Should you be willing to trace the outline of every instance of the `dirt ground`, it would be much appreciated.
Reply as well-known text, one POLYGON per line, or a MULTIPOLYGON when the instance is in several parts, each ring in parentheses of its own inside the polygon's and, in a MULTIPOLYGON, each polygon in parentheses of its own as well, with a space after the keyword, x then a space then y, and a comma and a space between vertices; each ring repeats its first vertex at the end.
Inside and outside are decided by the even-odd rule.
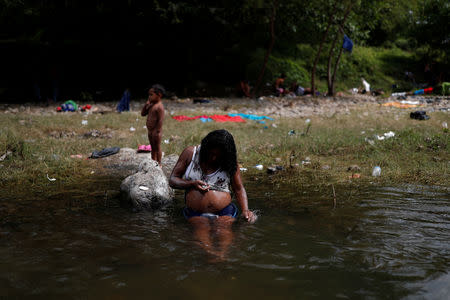
MULTIPOLYGON (((349 95, 340 97, 320 97, 314 98, 307 96, 291 98, 261 97, 257 99, 233 98, 201 98, 204 100, 209 100, 209 103, 194 103, 194 98, 186 98, 164 99, 163 101, 166 110, 170 115, 174 115, 182 113, 192 115, 198 114, 199 110, 203 113, 241 113, 263 115, 278 117, 305 117, 314 115, 331 116, 337 113, 350 113, 351 110, 367 107, 373 108, 392 101, 402 101, 393 97, 385 98, 369 96, 370 95, 349 95)), ((30 103, 24 104, 0 104, 0 113, 11 114, 22 112, 28 112, 34 115, 48 115, 57 114, 56 108, 59 104, 41 105, 30 103)), ((405 99, 408 101, 419 101, 419 106, 415 108, 409 108, 409 110, 424 110, 428 112, 439 111, 450 111, 450 96, 412 96, 405 99)), ((93 106, 90 113, 114 113, 117 102, 111 102, 89 103, 80 103, 81 104, 92 104, 93 106)), ((139 112, 146 99, 132 100, 130 105, 131 111, 139 112)))

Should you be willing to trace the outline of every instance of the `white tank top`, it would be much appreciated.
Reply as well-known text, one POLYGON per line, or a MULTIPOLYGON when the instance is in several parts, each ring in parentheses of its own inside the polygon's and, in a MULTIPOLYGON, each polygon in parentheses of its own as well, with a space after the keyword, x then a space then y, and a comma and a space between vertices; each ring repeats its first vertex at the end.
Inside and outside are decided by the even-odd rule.
POLYGON ((195 146, 193 154, 190 164, 188 166, 184 175, 184 179, 189 180, 201 180, 205 182, 211 186, 211 190, 221 191, 231 193, 229 188, 230 184, 230 178, 227 172, 223 171, 224 170, 218 169, 212 173, 207 175, 203 174, 203 172, 200 166, 199 160, 200 154, 200 146, 195 146))

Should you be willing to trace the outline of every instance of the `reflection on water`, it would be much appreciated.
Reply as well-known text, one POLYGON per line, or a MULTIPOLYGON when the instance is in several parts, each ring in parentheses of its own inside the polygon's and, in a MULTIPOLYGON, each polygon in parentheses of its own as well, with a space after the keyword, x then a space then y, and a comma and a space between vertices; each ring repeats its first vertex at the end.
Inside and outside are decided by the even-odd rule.
MULTIPOLYGON (((234 239, 226 262, 212 263, 193 239, 191 232, 180 212, 182 201, 181 196, 175 206, 164 212, 152 213, 132 213, 114 204, 77 210, 30 208, 30 215, 15 219, 10 215, 5 217, 0 228, 0 296, 65 296, 99 298, 122 297, 142 297, 165 298, 169 297, 208 298, 252 297, 297 299, 302 298, 359 298, 363 297, 394 298, 402 297, 444 299, 449 295, 450 277, 450 197, 448 190, 413 186, 374 188, 358 194, 358 201, 349 202, 347 194, 338 200, 338 207, 333 210, 329 190, 326 197, 319 191, 305 193, 296 189, 280 187, 275 195, 272 187, 262 188, 251 183, 247 185, 251 206, 259 210, 260 218, 254 226, 240 222, 234 225, 234 239)), ((0 208, 7 206, 6 200, 0 200, 0 208)), ((20 211, 20 205, 29 207, 27 203, 17 204, 20 211)), ((346 191, 338 191, 338 196, 346 191)))

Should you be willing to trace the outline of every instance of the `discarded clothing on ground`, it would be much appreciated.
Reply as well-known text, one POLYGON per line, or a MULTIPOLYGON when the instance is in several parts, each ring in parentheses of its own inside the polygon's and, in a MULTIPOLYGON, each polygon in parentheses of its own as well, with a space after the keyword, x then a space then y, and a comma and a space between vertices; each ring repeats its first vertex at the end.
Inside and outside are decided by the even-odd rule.
POLYGON ((233 117, 228 115, 213 115, 209 116, 205 115, 199 116, 189 117, 184 115, 181 115, 177 116, 173 116, 172 118, 178 121, 183 121, 199 119, 203 122, 209 122, 212 120, 218 122, 245 122, 245 121, 242 117, 238 116, 233 117))
POLYGON ((407 103, 409 101, 391 101, 393 102, 388 102, 381 105, 384 106, 391 107, 402 108, 414 108, 420 106, 419 104, 415 104, 407 103))
POLYGON ((99 151, 95 150, 92 153, 90 157, 90 158, 94 158, 93 159, 106 157, 117 153, 120 151, 120 147, 111 147, 109 148, 105 148, 99 151))
POLYGON ((58 111, 68 111, 73 112, 78 110, 78 106, 75 101, 71 100, 69 100, 62 104, 59 110, 59 106, 57 110, 58 111))
POLYGON ((237 114, 228 114, 229 116, 234 117, 239 116, 245 119, 254 120, 262 120, 266 119, 270 120, 274 120, 273 118, 266 116, 262 116, 247 114, 239 113, 235 113, 237 114))
POLYGON ((151 152, 151 145, 139 145, 138 148, 137 152, 139 153, 144 152, 151 152))
POLYGON ((205 119, 210 118, 206 115, 190 117, 183 115, 179 115, 177 116, 173 116, 172 118, 178 121, 185 121, 199 119, 203 118, 205 119))
POLYGON ((233 117, 229 115, 213 115, 208 117, 217 122, 245 122, 245 121, 242 117, 238 116, 235 116, 233 117))
POLYGON ((414 95, 428 94, 432 93, 433 89, 432 87, 429 88, 417 90, 414 93, 414 95))
POLYGON ((427 120, 431 118, 426 114, 426 112, 424 111, 414 111, 416 112, 411 112, 410 114, 410 118, 420 120, 427 120))

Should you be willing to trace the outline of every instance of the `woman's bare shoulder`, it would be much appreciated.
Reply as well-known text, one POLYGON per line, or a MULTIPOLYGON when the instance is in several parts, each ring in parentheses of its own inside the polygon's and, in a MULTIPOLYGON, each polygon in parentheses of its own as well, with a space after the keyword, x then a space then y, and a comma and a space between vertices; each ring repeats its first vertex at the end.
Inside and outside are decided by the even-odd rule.
POLYGON ((189 159, 189 161, 190 161, 194 152, 194 148, 196 148, 193 146, 190 146, 186 147, 183 151, 180 156, 180 159, 189 159))

